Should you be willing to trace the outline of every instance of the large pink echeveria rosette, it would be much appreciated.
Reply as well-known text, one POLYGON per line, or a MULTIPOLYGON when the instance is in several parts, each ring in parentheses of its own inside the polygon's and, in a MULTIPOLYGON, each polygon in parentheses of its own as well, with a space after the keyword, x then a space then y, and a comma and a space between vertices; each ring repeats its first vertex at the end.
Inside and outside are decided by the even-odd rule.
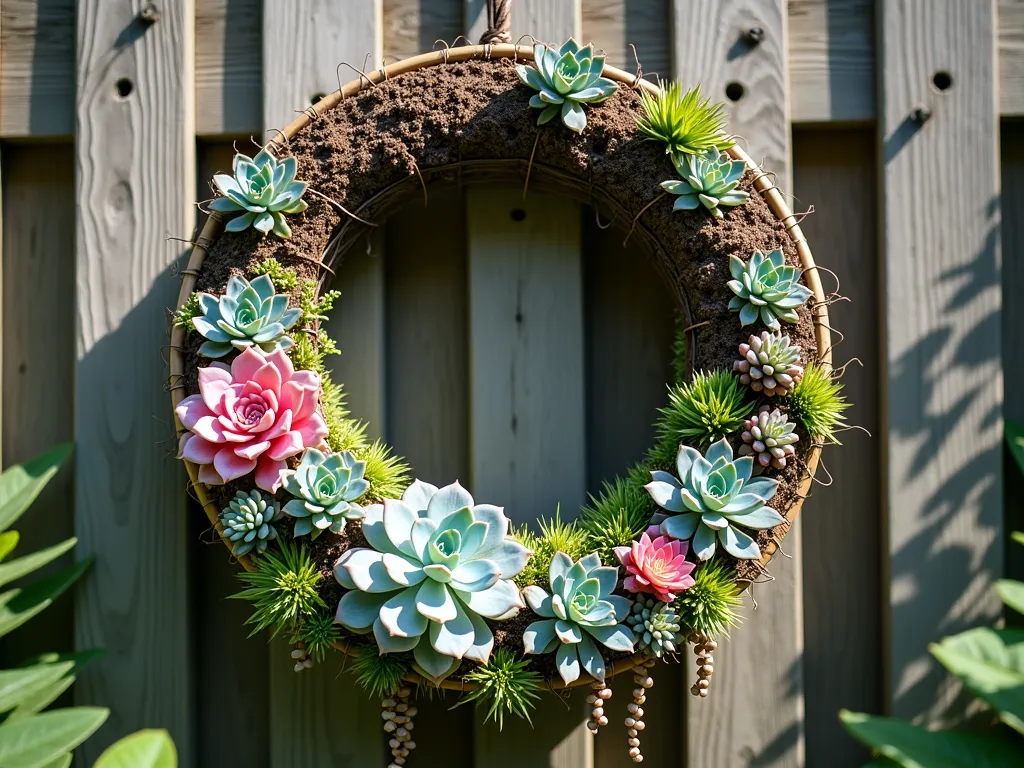
POLYGON ((624 588, 635 593, 643 592, 652 594, 662 602, 671 603, 679 593, 694 585, 694 580, 690 575, 696 566, 685 558, 689 548, 686 542, 659 535, 659 526, 652 526, 629 546, 615 547, 615 554, 625 568, 627 574, 624 580, 624 588))
POLYGON ((255 483, 260 489, 275 492, 281 484, 286 459, 302 452, 305 448, 319 446, 328 433, 326 423, 317 410, 321 392, 320 376, 312 371, 295 369, 283 349, 266 355, 249 346, 229 365, 217 362, 198 370, 199 394, 184 398, 175 409, 176 415, 188 432, 181 437, 178 457, 199 465, 198 481, 210 485, 220 485, 256 470, 255 483))

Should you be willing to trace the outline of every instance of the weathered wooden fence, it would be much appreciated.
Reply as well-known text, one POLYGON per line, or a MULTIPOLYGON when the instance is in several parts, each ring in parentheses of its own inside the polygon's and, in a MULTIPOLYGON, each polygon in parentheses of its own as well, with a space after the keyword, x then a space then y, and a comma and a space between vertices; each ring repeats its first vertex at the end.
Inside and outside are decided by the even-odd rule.
MULTIPOLYGON (((1023 321, 1024 133, 1013 120, 1024 112, 1024 1, 1013 0, 516 0, 513 32, 557 41, 572 34, 597 42, 615 65, 630 66, 635 42, 645 72, 677 77, 728 103, 734 129, 795 196, 818 262, 840 274, 847 302, 832 307, 833 324, 845 335, 835 357, 860 359, 843 380, 855 405, 850 418, 874 434, 851 433, 824 457, 834 483, 810 501, 757 605, 720 655, 713 696, 691 703, 681 673, 659 675, 643 740, 649 763, 659 766, 856 766, 863 758, 836 726, 840 706, 939 721, 956 712, 955 693, 925 654, 927 641, 998 615, 987 588, 1003 568, 1002 378, 1021 381, 1024 359, 1013 340, 1023 321)), ((340 676, 340 658, 313 674, 294 675, 284 646, 245 637, 246 605, 224 599, 237 588, 225 551, 186 502, 185 475, 176 462, 160 349, 177 284, 175 269, 187 241, 212 172, 229 167, 233 142, 248 147, 318 96, 361 69, 482 30, 483 0, 0 0, 0 171, 3 181, 2 449, 4 463, 22 460, 61 440, 77 440, 76 459, 24 524, 25 549, 74 533, 97 562, 84 587, 2 644, 7 663, 44 650, 104 646, 109 654, 81 677, 75 698, 113 707, 112 720, 83 751, 90 758, 117 735, 144 725, 170 727, 186 765, 300 768, 385 765, 377 708, 340 676)), ((356 411, 400 449, 424 478, 467 480, 480 497, 503 499, 514 517, 570 510, 642 452, 669 373, 671 302, 641 253, 598 225, 599 212, 537 193, 484 187, 431 193, 428 210, 413 204, 349 260, 336 285, 344 291, 333 325, 344 353, 336 365, 356 411), (491 370, 515 373, 496 385, 491 370)), ((415 759, 420 765, 606 767, 629 765, 618 727, 590 740, 579 701, 546 703, 532 732, 516 724, 500 735, 464 708, 449 712, 437 701, 420 708, 415 759)), ((1010 402, 1007 415, 1024 418, 1024 404, 1010 402)))

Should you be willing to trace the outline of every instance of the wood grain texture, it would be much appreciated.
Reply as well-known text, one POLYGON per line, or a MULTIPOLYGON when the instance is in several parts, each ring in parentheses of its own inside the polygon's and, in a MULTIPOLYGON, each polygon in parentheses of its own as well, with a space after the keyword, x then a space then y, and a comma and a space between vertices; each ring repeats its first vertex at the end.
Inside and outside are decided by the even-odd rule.
POLYGON ((795 123, 845 122, 871 122, 876 116, 875 98, 874 0, 788 0, 789 69, 791 100, 791 120, 795 123))
POLYGON ((166 234, 188 236, 194 225, 195 159, 192 80, 192 1, 164 3, 160 22, 147 29, 134 19, 137 4, 123 0, 83 0, 78 5, 76 192, 77 364, 75 371, 75 528, 79 541, 77 557, 94 554, 98 561, 77 594, 75 630, 77 648, 107 648, 107 655, 84 671, 74 689, 77 702, 108 705, 113 712, 102 729, 79 750, 87 765, 114 739, 144 726, 169 728, 181 755, 192 755, 192 726, 190 656, 184 471, 172 458, 176 445, 164 388, 166 377, 158 352, 167 339, 166 308, 173 304, 178 285, 171 268, 183 249, 166 234))
MULTIPOLYGON (((195 77, 196 135, 253 135, 259 140, 259 128, 262 121, 261 100, 262 61, 259 53, 262 47, 262 0, 201 0, 195 7, 195 32, 196 42, 195 77)), ((276 36, 271 38, 273 45, 279 45, 281 41, 276 36)))
POLYGON ((880 223, 886 317, 883 439, 887 449, 885 484, 889 577, 887 595, 889 706, 895 715, 938 722, 956 713, 954 686, 926 652, 927 643, 977 623, 989 624, 1000 612, 989 586, 1002 569, 1000 219, 995 54, 995 3, 952 0, 888 0, 880 5, 879 47, 883 62, 879 98, 883 197, 880 223), (935 72, 949 72, 954 85, 942 94, 932 88, 935 72), (919 103, 930 107, 933 117, 920 127, 909 116, 919 103))
MULTIPOLYGON (((602 482, 623 474, 654 442, 653 424, 659 407, 665 405, 667 384, 672 381, 672 347, 676 309, 674 300, 648 254, 634 241, 623 247, 624 231, 601 229, 593 209, 583 209, 584 294, 586 347, 585 374, 586 383, 587 483, 588 493, 599 493, 602 482)), ((683 676, 692 675, 688 656, 682 656, 683 666, 658 665, 652 672, 655 683, 644 706, 646 727, 641 738, 645 764, 668 767, 685 767, 685 755, 680 748, 681 703, 692 680, 684 685, 683 676)), ((623 721, 630 698, 631 675, 624 673, 613 681, 614 695, 607 710, 610 723, 597 734, 594 751, 596 768, 628 768, 635 765, 629 755, 623 721)))
MULTIPOLYGON (((70 144, 39 146, 4 146, 0 164, 3 170, 2 212, 3 282, 2 451, 4 466, 22 462, 73 438, 74 402, 67 394, 68 383, 74 376, 75 342, 75 286, 72 257, 74 246, 74 153, 70 144), (25 322, 41 304, 48 307, 46 322, 25 322)), ((15 527, 21 533, 17 553, 24 555, 74 536, 73 463, 69 460, 15 527)), ((69 593, 30 622, 0 640, 0 667, 9 668, 44 651, 66 652, 74 647, 73 596, 69 593)), ((47 571, 69 564, 75 557, 69 553, 47 571)))
MULTIPOLYGON (((804 715, 802 661, 803 640, 801 594, 800 522, 787 535, 783 548, 795 558, 775 557, 769 569, 774 581, 762 588, 755 586, 752 593, 761 608, 756 612, 747 609, 745 622, 716 653, 716 671, 712 695, 706 699, 690 699, 688 707, 688 758, 693 765, 738 766, 754 763, 796 767, 804 764, 804 715)), ((693 1, 675 0, 675 72, 686 83, 702 82, 706 96, 723 99, 728 83, 738 83, 743 89, 742 99, 726 102, 730 117, 730 130, 743 137, 748 154, 778 176, 778 185, 784 190, 791 189, 790 139, 786 63, 786 8, 781 0, 693 1), (763 42, 752 48, 742 37, 751 26, 761 26, 765 34, 763 42), (697 18, 711 20, 711 28, 692 23, 697 18)))
MULTIPOLYGON (((281 127, 320 93, 337 89, 336 68, 343 59, 361 68, 366 52, 374 63, 380 61, 382 33, 380 0, 359 0, 342 4, 325 0, 295 0, 289 3, 265 2, 263 9, 263 111, 265 128, 281 127)), ((283 642, 271 646, 269 722, 276 723, 269 736, 272 768, 309 768, 384 764, 385 750, 378 705, 367 704, 366 695, 348 679, 335 679, 343 659, 337 653, 312 674, 296 674, 283 642)), ((327 359, 334 375, 345 385, 353 415, 368 420, 372 437, 384 434, 384 311, 382 258, 379 249, 350 251, 332 288, 342 291, 327 326, 342 351, 342 356, 327 359)))
POLYGON ((462 15, 465 0, 386 0, 383 4, 383 51, 388 61, 410 57, 429 50, 444 47, 437 41, 444 41, 453 46, 457 37, 465 32, 462 15))
MULTIPOLYGON (((828 488, 815 488, 801 511, 803 530, 805 674, 807 765, 853 768, 867 762, 868 755, 846 736, 836 716, 838 709, 882 713, 882 684, 878 661, 883 655, 881 620, 881 504, 879 440, 856 430, 840 435, 843 445, 826 448, 822 461, 835 482, 828 488)), ((851 364, 842 380, 845 394, 853 404, 848 419, 877 436, 879 427, 879 329, 876 192, 876 136, 872 128, 839 130, 802 129, 794 133, 794 179, 797 210, 816 209, 800 223, 821 264, 841 277, 840 292, 850 300, 830 306, 830 325, 845 336, 833 350, 837 367, 856 356, 864 365, 851 364)), ((822 272, 827 293, 836 288, 835 277, 822 272)))
POLYGON ((663 79, 671 75, 672 50, 671 39, 671 0, 650 0, 640 3, 617 0, 582 0, 582 40, 593 41, 597 47, 605 51, 608 63, 627 70, 636 71, 636 59, 629 44, 634 44, 644 73, 650 77, 660 75, 663 79))
POLYGON ((1024 0, 998 0, 998 23, 999 35, 998 40, 999 110, 1005 116, 1017 116, 1024 115, 1024 0))

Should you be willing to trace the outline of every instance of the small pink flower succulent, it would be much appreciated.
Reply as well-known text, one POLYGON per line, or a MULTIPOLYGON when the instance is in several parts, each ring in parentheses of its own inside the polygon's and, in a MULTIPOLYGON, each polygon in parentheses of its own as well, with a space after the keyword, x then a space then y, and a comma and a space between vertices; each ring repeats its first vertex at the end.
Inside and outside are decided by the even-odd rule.
POLYGON ((632 592, 652 593, 661 602, 671 603, 679 593, 694 585, 694 579, 689 575, 697 565, 686 560, 689 547, 687 543, 660 534, 659 526, 652 526, 628 547, 615 547, 615 553, 627 572, 623 587, 632 592))
POLYGON ((189 432, 182 436, 178 457, 199 465, 199 481, 208 485, 220 485, 256 470, 255 483, 261 489, 274 492, 280 487, 286 459, 321 443, 329 431, 317 408, 321 392, 320 378, 317 373, 305 370, 295 371, 287 354, 282 349, 266 355, 248 346, 230 365, 217 362, 198 370, 199 394, 184 398, 175 409, 177 417, 189 432))

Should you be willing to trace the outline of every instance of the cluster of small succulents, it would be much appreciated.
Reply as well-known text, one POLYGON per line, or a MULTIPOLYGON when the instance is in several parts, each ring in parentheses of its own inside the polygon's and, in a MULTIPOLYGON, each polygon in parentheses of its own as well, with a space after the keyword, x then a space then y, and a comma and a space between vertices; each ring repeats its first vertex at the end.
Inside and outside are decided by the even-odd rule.
POLYGON ((775 469, 784 469, 788 458, 795 455, 795 445, 799 439, 795 431, 795 423, 788 421, 787 414, 766 404, 761 406, 758 412, 745 422, 745 427, 741 436, 744 444, 738 449, 741 456, 754 456, 762 468, 770 466, 775 469))
POLYGON ((247 555, 255 549, 258 554, 266 550, 268 542, 277 538, 277 532, 272 523, 280 516, 280 504, 271 496, 265 497, 258 489, 247 492, 238 490, 227 507, 221 511, 219 518, 224 530, 224 535, 232 545, 232 554, 239 556, 247 555))
POLYGON ((808 301, 812 294, 810 289, 800 283, 801 272, 798 268, 786 264, 781 250, 775 250, 766 255, 757 250, 747 262, 734 255, 730 259, 730 270, 733 279, 727 285, 735 295, 730 301, 729 308, 738 312, 742 326, 751 325, 759 319, 765 326, 777 332, 780 328, 780 321, 795 323, 799 320, 796 310, 808 301))
POLYGON ((268 353, 292 348, 294 341, 284 332, 294 326, 301 316, 301 309, 288 309, 288 296, 276 293, 270 276, 262 275, 250 281, 236 275, 229 280, 224 295, 219 297, 204 293, 196 294, 202 314, 191 319, 194 327, 207 341, 199 348, 199 354, 211 358, 221 358, 236 349, 241 350, 254 345, 268 353))
POLYGON ((633 629, 637 648, 649 655, 661 659, 664 655, 676 653, 686 635, 681 629, 678 616, 671 602, 666 603, 651 597, 638 596, 625 622, 633 629))
POLYGON ((216 174, 212 180, 222 196, 214 199, 210 205, 212 211, 232 216, 224 228, 230 232, 242 232, 251 226, 264 235, 272 231, 280 238, 289 238, 292 233, 284 215, 300 213, 308 207, 302 198, 306 190, 306 183, 295 180, 297 161, 291 157, 278 161, 268 149, 263 149, 253 158, 240 153, 234 157, 232 175, 216 174))
POLYGON ((617 86, 615 82, 602 76, 605 57, 594 53, 592 45, 582 47, 572 37, 558 49, 541 44, 534 47, 534 66, 516 65, 516 71, 522 83, 539 92, 530 98, 530 106, 541 110, 537 124, 545 124, 560 114, 562 122, 573 131, 580 133, 586 128, 587 120, 583 105, 603 102, 616 92, 617 86))
POLYGON ((672 162, 681 179, 668 180, 661 183, 662 188, 670 194, 675 195, 674 210, 693 210, 703 206, 716 218, 724 218, 722 207, 733 207, 745 203, 750 194, 737 188, 746 167, 742 160, 734 160, 713 147, 701 154, 672 154, 672 162))
POLYGON ((738 373, 740 383, 768 397, 786 396, 803 376, 805 368, 799 363, 801 351, 800 347, 791 343, 788 335, 764 331, 759 335, 750 335, 749 342, 738 345, 741 358, 734 363, 734 372, 738 373))

